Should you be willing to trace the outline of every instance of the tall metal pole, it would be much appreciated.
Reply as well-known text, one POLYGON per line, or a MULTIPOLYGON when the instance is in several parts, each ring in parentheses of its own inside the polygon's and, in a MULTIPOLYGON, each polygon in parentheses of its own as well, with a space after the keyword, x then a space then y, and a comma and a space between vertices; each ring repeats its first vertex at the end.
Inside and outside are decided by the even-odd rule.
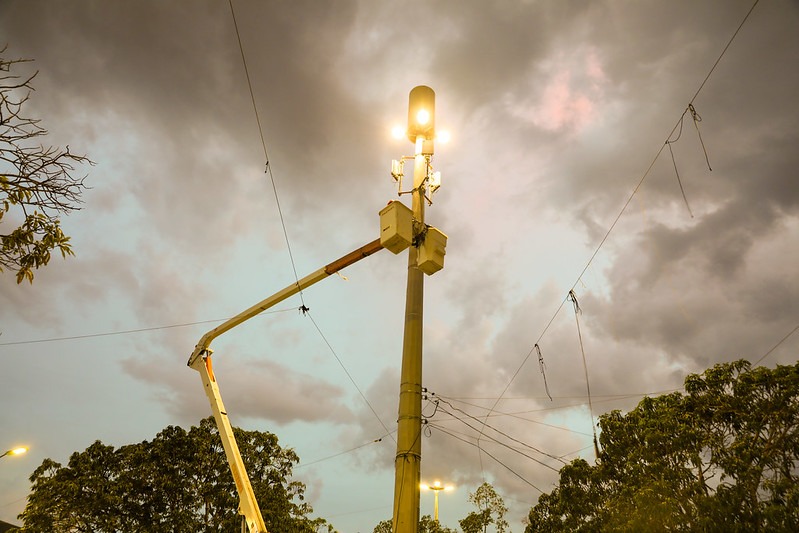
POLYGON ((414 221, 414 243, 409 250, 403 349, 399 398, 397 448, 395 463, 395 481, 393 531, 397 533, 418 533, 420 494, 422 383, 423 298, 424 274, 417 266, 418 246, 417 237, 424 227, 424 186, 427 179, 432 148, 434 92, 428 87, 421 86, 413 89, 410 96, 409 122, 417 119, 415 107, 419 102, 431 104, 424 121, 420 121, 426 126, 409 123, 409 135, 415 140, 412 206, 414 221))

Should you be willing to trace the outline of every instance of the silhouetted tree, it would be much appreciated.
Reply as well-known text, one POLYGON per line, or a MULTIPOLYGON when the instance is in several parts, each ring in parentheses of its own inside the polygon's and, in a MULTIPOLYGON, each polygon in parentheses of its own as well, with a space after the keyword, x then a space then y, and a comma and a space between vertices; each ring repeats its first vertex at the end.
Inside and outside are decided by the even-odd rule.
MULTIPOLYGON (((22 532, 88 532, 105 533, 128 532, 170 533, 223 532, 239 531, 241 522, 237 511, 239 499, 213 418, 208 418, 188 431, 170 425, 150 441, 114 448, 97 441, 82 452, 74 452, 65 466, 46 458, 30 477, 32 487, 25 510, 19 517, 23 522, 22 532)), ((277 436, 267 432, 235 430, 235 435, 268 529, 276 533, 314 533, 328 524, 322 519, 310 520, 307 515, 313 510, 304 500, 304 484, 290 479, 293 465, 299 459, 293 451, 279 448, 277 436)))
POLYGON ((700 375, 689 375, 685 381, 685 392, 644 399, 627 415, 616 411, 600 416, 602 450, 594 466, 579 458, 561 469, 559 485, 550 494, 542 495, 530 512, 527 532, 598 531, 799 531, 799 365, 751 368, 749 362, 741 361, 717 365, 700 375))
POLYGON ((491 484, 483 482, 474 493, 469 493, 468 500, 477 507, 478 511, 469 513, 465 518, 459 521, 463 533, 475 533, 488 532, 488 525, 493 525, 496 533, 504 533, 509 526, 508 522, 504 519, 507 509, 502 498, 495 490, 491 484))
POLYGON ((85 189, 84 178, 74 178, 75 164, 92 163, 88 158, 70 153, 68 145, 65 149, 41 145, 38 140, 49 133, 40 124, 40 120, 26 117, 22 111, 33 89, 32 82, 36 75, 21 76, 11 73, 15 67, 30 60, 5 58, 7 46, 0 49, 0 271, 6 268, 15 270, 17 283, 25 279, 32 283, 34 270, 49 263, 52 250, 58 249, 62 256, 74 255, 69 240, 60 228, 60 216, 79 208, 82 193, 85 189))

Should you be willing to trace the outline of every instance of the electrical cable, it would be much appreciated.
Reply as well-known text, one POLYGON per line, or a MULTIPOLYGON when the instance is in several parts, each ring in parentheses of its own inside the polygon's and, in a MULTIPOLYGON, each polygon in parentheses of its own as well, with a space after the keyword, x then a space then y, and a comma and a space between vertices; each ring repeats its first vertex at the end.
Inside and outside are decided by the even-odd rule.
MULTIPOLYGON (((594 394, 593 398, 604 398, 612 400, 617 399, 624 399, 639 396, 658 395, 673 392, 682 388, 676 389, 668 389, 660 391, 641 392, 635 393, 612 394, 600 395, 594 394)), ((496 400, 496 397, 467 397, 463 396, 453 397, 437 394, 438 397, 444 397, 451 401, 465 402, 467 400, 496 400)), ((544 400, 549 398, 544 396, 515 397, 508 397, 502 398, 506 401, 513 400, 544 400)), ((554 396, 554 400, 577 399, 585 399, 586 395, 577 395, 573 396, 554 396)), ((474 405, 474 406, 486 409, 490 408, 474 405)), ((540 410, 547 410, 551 408, 543 408, 540 410)))
MULTIPOLYGON (((511 417, 523 421, 573 433, 582 435, 591 436, 590 434, 572 429, 522 417, 517 415, 534 412, 569 408, 582 406, 584 404, 571 404, 563 406, 544 408, 545 409, 524 411, 517 413, 505 413, 496 410, 488 416, 493 417, 511 417)), ((465 402, 460 402, 467 405, 481 409, 487 410, 489 408, 465 402)), ((606 401, 616 401, 616 399, 611 400, 603 400, 606 401)), ((473 418, 477 420, 477 416, 473 418)), ((439 421, 443 421, 441 418, 439 421)))
MULTIPOLYGON (((542 494, 545 494, 542 490, 504 463, 498 459, 486 450, 481 450, 487 455, 495 461, 504 467, 518 478, 538 491, 542 494)), ((439 431, 471 446, 476 446, 480 450, 479 444, 469 441, 456 435, 445 428, 434 425, 433 427, 439 431)))
MULTIPOLYGON (((83 339, 137 333, 161 330, 192 326, 211 323, 221 323, 231 318, 224 318, 222 319, 207 320, 194 322, 134 329, 118 331, 60 337, 8 342, 0 343, 0 346, 6 346, 21 345, 83 339)), ((262 312, 259 316, 286 312, 295 310, 295 308, 293 308, 262 312)))
MULTIPOLYGON (((680 176, 672 147, 672 145, 676 140, 672 141, 666 140, 666 145, 668 146, 676 176, 681 193, 685 204, 691 218, 694 218, 694 215, 689 204, 680 176)), ((682 129, 682 126, 679 128, 682 129)), ((682 125, 682 119, 681 122, 682 125)))
POLYGON ((544 359, 540 348, 538 344, 536 343, 533 348, 537 351, 539 363, 539 370, 542 375, 546 394, 549 398, 551 402, 553 400, 549 390, 547 381, 546 376, 544 359))
MULTIPOLYGON (((247 63, 233 6, 232 0, 228 0, 232 18, 245 72, 248 87, 259 132, 261 142, 265 159, 265 172, 269 175, 284 236, 296 284, 300 284, 294 259, 283 214, 275 181, 271 167, 262 127, 257 107, 247 63)), ((299 294, 303 307, 305 304, 302 289, 299 294)))
POLYGON ((309 309, 305 308, 304 314, 309 317, 316 330, 329 349, 332 354, 343 370, 353 385, 373 414, 386 432, 386 435, 391 436, 396 444, 396 440, 391 430, 389 430, 365 395, 357 384, 352 376, 335 351, 330 343, 321 330, 311 314, 309 309))
MULTIPOLYGON (((407 451, 400 453, 399 450, 395 458, 395 469, 396 467, 396 462, 402 454, 403 459, 402 466, 402 470, 400 474, 399 479, 405 480, 405 469, 408 463, 407 456, 411 454, 411 452, 419 439, 421 438, 421 429, 420 429, 407 451)), ((399 490, 395 500, 398 508, 400 508, 403 496, 403 491, 405 483, 399 483, 399 490)), ((395 514, 392 518, 392 529, 393 533, 398 533, 396 519, 399 517, 395 514)))
MULTIPOLYGON (((643 184, 666 146, 664 142, 641 177, 607 231, 583 268, 570 290, 574 289, 580 281, 594 260, 643 184)), ((760 0, 755 0, 752 6, 743 19, 691 99, 689 104, 693 104, 725 54, 760 0)), ((531 348, 497 399, 491 410, 496 407, 534 351, 535 348, 531 348)), ((535 342, 535 345, 539 343, 563 308, 568 298, 562 300, 554 313, 535 342)), ((682 122, 683 113, 680 118, 665 139, 669 140, 682 122)))
MULTIPOLYGON (((541 450, 533 446, 515 438, 492 426, 488 425, 489 428, 509 439, 512 441, 546 456, 557 460, 557 457, 541 450)), ((449 406, 479 423, 481 422, 479 418, 470 414, 463 410, 442 399, 449 406)), ((452 413, 447 413, 453 416, 452 413)), ((446 411, 442 408, 446 412, 446 411)))
POLYGON ((599 456, 598 442, 596 432, 596 426, 594 419, 593 405, 590 388, 590 384, 584 347, 579 320, 579 314, 581 313, 581 309, 579 305, 575 294, 573 290, 569 290, 569 295, 574 305, 575 317, 577 328, 579 342, 581 351, 586 385, 593 438, 593 442, 597 459, 599 456))
POLYGON ((770 349, 762 356, 756 361, 752 365, 752 367, 755 367, 767 357, 799 329, 799 323, 793 330, 786 335, 770 349))
POLYGON ((385 437, 391 434, 385 434, 378 438, 362 444, 347 450, 328 456, 311 461, 307 462, 302 462, 294 466, 294 470, 305 467, 322 462, 347 454, 351 453, 367 446, 377 443, 381 442, 385 437))

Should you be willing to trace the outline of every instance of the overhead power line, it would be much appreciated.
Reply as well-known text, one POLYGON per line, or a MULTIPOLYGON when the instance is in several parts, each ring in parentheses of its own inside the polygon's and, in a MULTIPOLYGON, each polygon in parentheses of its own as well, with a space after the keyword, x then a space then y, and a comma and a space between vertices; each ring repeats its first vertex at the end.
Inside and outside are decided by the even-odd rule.
POLYGON ((349 379, 352 384, 371 411, 374 416, 378 421, 386 432, 386 434, 396 441, 392 431, 388 429, 386 425, 382 420, 372 405, 355 381, 351 374, 346 367, 311 315, 309 308, 304 308, 303 313, 309 317, 316 330, 326 345, 349 379))
MULTIPOLYGON (((638 192, 667 145, 669 140, 681 125, 685 112, 683 111, 674 126, 666 137, 666 141, 662 144, 649 165, 635 186, 615 218, 571 287, 569 292, 574 290, 587 271, 615 228, 621 218, 638 192)), ((539 344, 569 298, 568 294, 561 301, 559 305, 530 350, 524 358, 497 399, 490 412, 494 409, 510 387, 535 350, 535 345, 539 344)), ((703 89, 723 57, 759 2, 759 0, 755 0, 753 4, 727 43, 689 102, 689 107, 692 105, 703 89)))
MULTIPOLYGON (((299 279, 282 210, 276 185, 269 158, 255 97, 247 63, 236 18, 232 0, 229 0, 229 5, 239 48, 245 72, 247 83, 262 146, 265 159, 265 172, 269 175, 279 216, 285 239, 293 273, 295 278, 295 282, 299 283, 299 279)), ((303 293, 300 289, 299 293, 303 306, 305 305, 303 297, 303 293)))
POLYGON ((433 427, 439 431, 468 445, 477 447, 480 452, 485 454, 505 468, 521 480, 542 494, 545 492, 528 480, 509 466, 504 463, 487 451, 482 449, 478 443, 472 442, 440 426, 433 425, 433 427))
POLYGON ((344 455, 348 454, 376 443, 380 443, 387 436, 392 435, 387 433, 380 437, 343 451, 324 457, 307 462, 301 462, 294 467, 295 472, 298 469, 322 462, 344 455))
MULTIPOLYGON (((501 431, 487 424, 487 427, 512 441, 549 458, 564 462, 556 456, 545 452, 520 440, 516 439, 501 431)), ((499 440, 498 438, 492 437, 486 435, 487 438, 496 443, 524 456, 545 467, 557 472, 558 470, 541 461, 514 448, 508 444, 499 440)), ((480 432, 479 428, 474 426, 462 418, 443 407, 441 407, 442 412, 446 413, 476 432, 480 432)), ((453 409, 457 410, 467 417, 473 419, 479 424, 480 420, 464 411, 460 410, 449 404, 453 409)))
MULTIPOLYGON (((230 318, 226 318, 176 324, 133 329, 78 335, 55 337, 40 339, 17 341, 0 343, 0 346, 10 346, 73 340, 122 335, 185 327, 213 323, 220 323, 229 320, 230 318)), ((293 307, 289 309, 274 310, 262 313, 260 315, 267 315, 297 310, 293 307)))
POLYGON ((761 362, 767 357, 799 329, 799 323, 793 330, 786 335, 762 356, 756 361, 752 365, 753 367, 757 366, 761 362))

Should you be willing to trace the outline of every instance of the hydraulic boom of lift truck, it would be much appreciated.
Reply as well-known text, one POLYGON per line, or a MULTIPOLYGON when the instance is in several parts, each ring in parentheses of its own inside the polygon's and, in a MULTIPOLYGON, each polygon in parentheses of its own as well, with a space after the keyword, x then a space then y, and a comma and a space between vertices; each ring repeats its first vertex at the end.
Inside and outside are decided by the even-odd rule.
POLYGON ((188 366, 199 372, 208 398, 240 499, 239 512, 242 517, 242 532, 247 533, 268 533, 260 509, 258 505, 227 415, 212 368, 210 344, 215 338, 304 289, 383 248, 380 238, 344 256, 258 303, 205 334, 198 343, 188 361, 188 366))

